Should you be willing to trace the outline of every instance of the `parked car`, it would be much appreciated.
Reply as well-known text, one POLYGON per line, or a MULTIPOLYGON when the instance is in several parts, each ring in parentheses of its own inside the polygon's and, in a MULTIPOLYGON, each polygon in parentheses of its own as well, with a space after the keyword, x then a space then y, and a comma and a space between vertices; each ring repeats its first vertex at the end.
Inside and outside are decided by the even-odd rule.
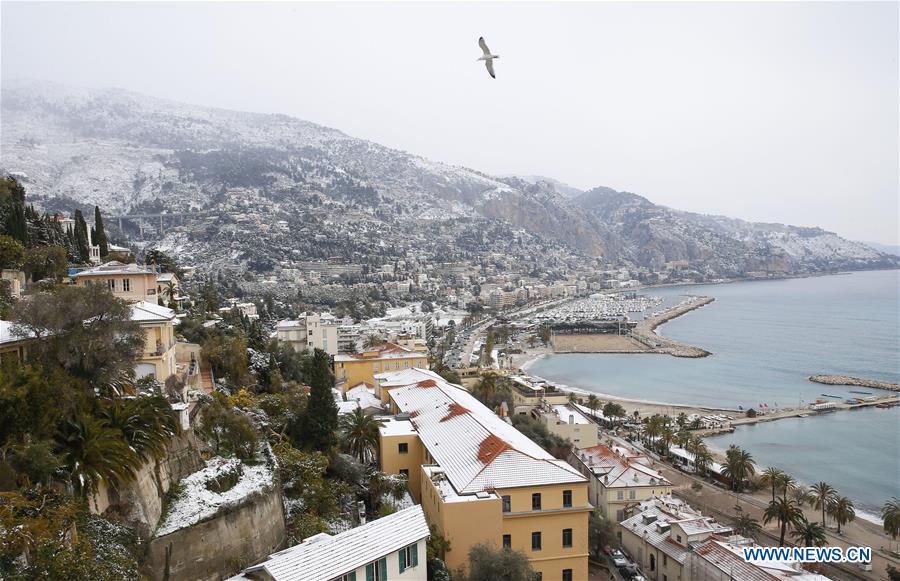
POLYGON ((621 551, 617 550, 613 552, 611 557, 615 566, 620 569, 627 566, 629 563, 629 561, 621 551))

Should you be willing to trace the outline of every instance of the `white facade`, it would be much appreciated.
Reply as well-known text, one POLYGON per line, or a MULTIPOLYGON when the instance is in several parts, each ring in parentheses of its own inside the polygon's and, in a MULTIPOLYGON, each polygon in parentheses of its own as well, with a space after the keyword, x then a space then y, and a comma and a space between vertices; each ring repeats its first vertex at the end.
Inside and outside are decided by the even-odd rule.
POLYGON ((319 314, 311 313, 302 313, 297 319, 280 321, 276 326, 276 333, 278 340, 291 344, 297 350, 320 349, 332 356, 338 354, 338 325, 331 322, 324 322, 319 314))

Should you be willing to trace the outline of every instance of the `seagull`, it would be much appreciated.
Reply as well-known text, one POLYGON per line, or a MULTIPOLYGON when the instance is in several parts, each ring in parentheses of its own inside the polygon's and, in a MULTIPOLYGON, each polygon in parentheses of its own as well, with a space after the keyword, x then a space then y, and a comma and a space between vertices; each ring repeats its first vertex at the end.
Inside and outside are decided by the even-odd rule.
POLYGON ((476 60, 481 60, 485 61, 486 66, 487 70, 492 78, 496 78, 493 67, 493 59, 499 58, 499 55, 492 54, 487 46, 485 41, 483 37, 479 37, 478 43, 484 54, 476 60))

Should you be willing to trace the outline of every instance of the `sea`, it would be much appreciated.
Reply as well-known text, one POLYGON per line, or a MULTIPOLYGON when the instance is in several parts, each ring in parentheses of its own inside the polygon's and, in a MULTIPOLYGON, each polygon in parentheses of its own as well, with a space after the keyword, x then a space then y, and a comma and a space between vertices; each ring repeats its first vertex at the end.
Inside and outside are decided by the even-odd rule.
MULTIPOLYGON (((871 388, 820 385, 807 380, 811 374, 848 375, 900 383, 900 270, 883 270, 804 278, 653 288, 639 292, 664 298, 657 311, 683 300, 685 295, 711 295, 717 300, 658 327, 657 333, 713 352, 711 356, 695 360, 658 354, 551 354, 533 363, 527 371, 545 379, 588 391, 651 402, 744 409, 760 409, 805 406, 818 400, 835 401, 885 392, 871 388)), ((792 474, 798 481, 809 484, 824 480, 854 501, 861 516, 871 518, 889 498, 900 495, 900 407, 889 409, 868 408, 738 427, 734 433, 706 439, 710 448, 723 450, 733 443, 750 451, 760 466, 777 466, 792 474)))

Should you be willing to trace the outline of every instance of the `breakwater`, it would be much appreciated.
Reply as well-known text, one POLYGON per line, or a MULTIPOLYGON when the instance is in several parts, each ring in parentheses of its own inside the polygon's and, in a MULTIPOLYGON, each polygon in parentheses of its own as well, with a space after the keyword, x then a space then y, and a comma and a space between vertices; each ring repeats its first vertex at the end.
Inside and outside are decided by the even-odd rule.
POLYGON ((812 382, 828 385, 835 385, 856 386, 886 390, 900 392, 900 384, 884 381, 860 378, 851 376, 833 375, 814 375, 807 378, 812 382))
POLYGON ((632 337, 649 348, 654 352, 667 354, 678 357, 696 358, 705 357, 711 355, 709 351, 661 336, 655 330, 661 325, 684 314, 713 302, 716 298, 708 296, 694 297, 689 301, 676 306, 656 315, 640 321, 631 333, 632 337))

